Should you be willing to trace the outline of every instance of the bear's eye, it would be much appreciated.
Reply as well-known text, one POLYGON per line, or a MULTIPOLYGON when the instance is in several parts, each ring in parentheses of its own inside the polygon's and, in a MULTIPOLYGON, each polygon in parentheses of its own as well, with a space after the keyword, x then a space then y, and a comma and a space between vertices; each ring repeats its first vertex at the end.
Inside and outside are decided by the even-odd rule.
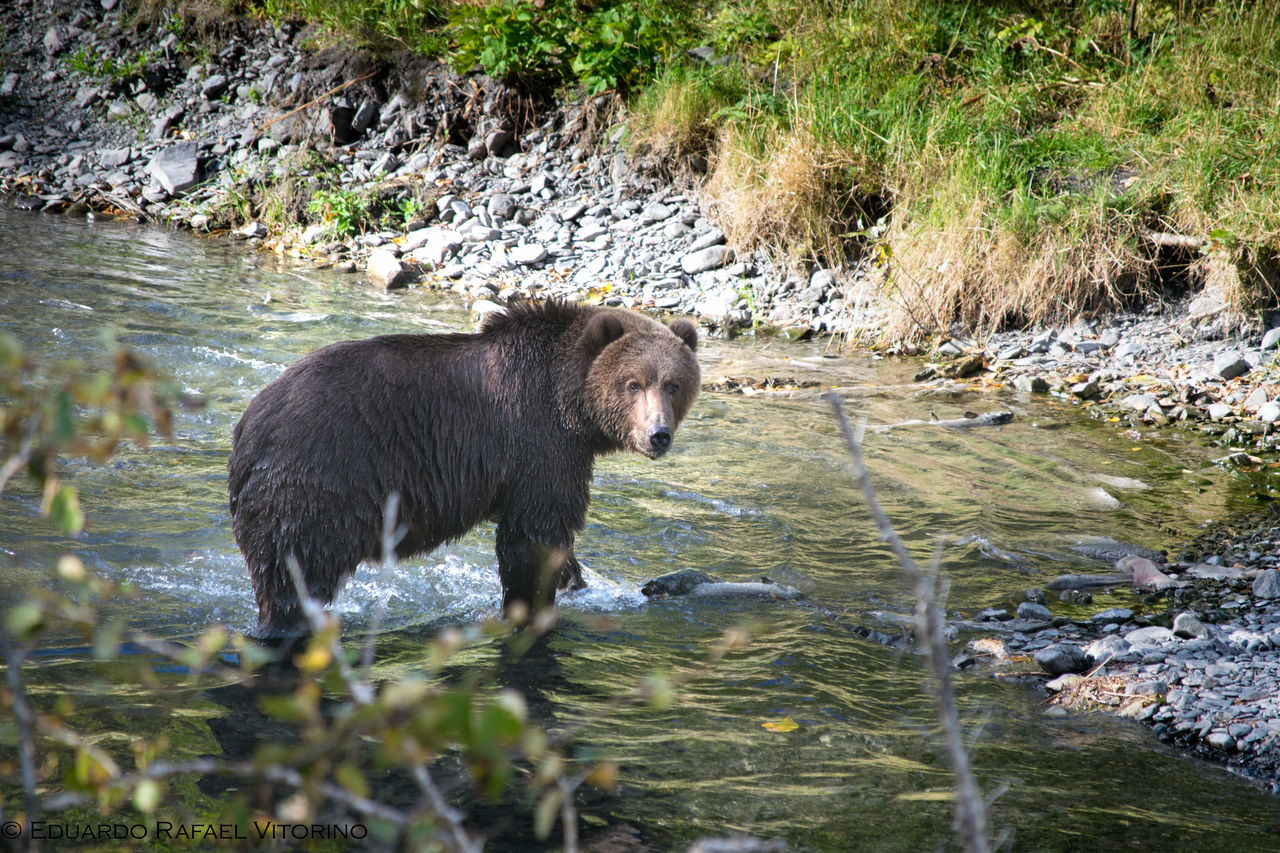
POLYGON ((679 387, 678 383, 673 382, 669 383, 667 389, 669 394, 673 396, 677 394, 679 387))
POLYGON ((636 380, 630 380, 627 384, 627 390, 632 393, 637 393, 643 389, 640 382, 636 380))

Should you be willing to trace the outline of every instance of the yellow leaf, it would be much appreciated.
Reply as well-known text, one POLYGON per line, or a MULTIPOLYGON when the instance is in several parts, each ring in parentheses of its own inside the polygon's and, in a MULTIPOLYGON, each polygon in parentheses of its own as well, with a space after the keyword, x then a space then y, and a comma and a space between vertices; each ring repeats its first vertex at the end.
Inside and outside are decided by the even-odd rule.
POLYGON ((797 730, 800 726, 795 720, 789 717, 787 717, 777 720, 766 721, 761 725, 768 731, 779 733, 785 733, 797 730))

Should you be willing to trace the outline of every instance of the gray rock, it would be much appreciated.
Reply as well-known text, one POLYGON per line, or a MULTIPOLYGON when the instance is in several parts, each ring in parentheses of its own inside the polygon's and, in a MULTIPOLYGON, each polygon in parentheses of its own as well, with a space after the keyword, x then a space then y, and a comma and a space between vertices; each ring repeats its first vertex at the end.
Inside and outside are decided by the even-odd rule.
POLYGON ((745 312, 739 311, 736 307, 739 297, 736 291, 729 288, 720 288, 707 294, 694 305, 695 312, 703 319, 710 323, 731 326, 747 320, 745 312))
POLYGON ((1014 383, 1015 389, 1021 392, 1028 393, 1047 393, 1050 389, 1049 383, 1042 377, 1035 376, 1020 375, 1015 378, 1014 383))
POLYGON ((546 197, 547 192, 554 193, 555 187, 555 182, 553 177, 548 173, 544 171, 538 174, 531 180, 529 190, 532 194, 546 197))
POLYGON ((1050 692, 1060 692, 1073 686, 1085 680, 1083 676, 1075 673, 1066 673, 1045 683, 1045 688, 1050 692))
POLYGON ((489 200, 488 209, 489 215, 494 222, 504 222, 512 218, 517 208, 515 200, 509 195, 502 193, 494 194, 489 200))
POLYGON ((1252 589, 1253 595, 1258 598, 1269 599, 1280 598, 1280 572, 1274 569, 1268 569, 1259 573, 1253 582, 1252 589))
POLYGON ((1210 632, 1208 628, 1190 612, 1181 612, 1174 618, 1172 630, 1175 636, 1187 639, 1193 639, 1208 636, 1210 632))
POLYGON ((538 244, 527 244, 512 248, 508 252, 508 258, 513 262, 520 265, 529 266, 535 265, 545 260, 548 255, 546 248, 538 244))
POLYGON ((1088 381, 1076 383, 1071 386, 1070 390, 1073 396, 1085 400, 1089 400, 1097 398, 1100 393, 1100 387, 1097 380, 1088 380, 1088 381))
POLYGON ((229 80, 225 75, 219 74, 214 74, 206 78, 200 89, 202 96, 208 100, 215 100, 219 98, 227 91, 229 84, 229 80))
POLYGON ((369 257, 367 268, 367 275, 373 283, 388 290, 405 287, 405 271, 395 254, 388 250, 379 249, 372 252, 369 257))
POLYGON ((194 140, 180 142, 161 150, 147 163, 146 172, 152 177, 171 195, 178 195, 196 184, 199 179, 198 145, 194 140))
POLYGON ((65 46, 65 42, 57 26, 50 26, 45 33, 43 40, 43 45, 48 56, 54 56, 61 52, 65 46))
POLYGON ((725 234, 720 228, 713 228, 695 239, 693 243, 689 246, 689 252, 695 253, 707 248, 721 244, 725 242, 725 234))
POLYGON ((1053 644, 1035 652, 1034 656, 1037 663, 1043 671, 1051 675, 1057 676, 1069 673, 1079 673, 1088 669, 1091 664, 1091 660, 1079 646, 1064 644, 1053 644))
POLYGON ((1269 401, 1259 407, 1256 414, 1259 421, 1266 423, 1273 423, 1280 419, 1280 402, 1273 401, 1269 401))
POLYGON ((367 99, 361 102, 352 119, 351 124, 352 130, 359 134, 364 133, 378 116, 378 111, 374 103, 367 99))
POLYGON ((11 97, 16 93, 18 85, 20 79, 17 73, 12 72, 5 75, 2 82, 0 82, 0 97, 6 98, 11 97))
POLYGON ((692 275, 724 266, 732 259, 732 251, 724 245, 713 245, 697 251, 690 252, 681 258, 681 267, 686 274, 692 275))
POLYGON ((1215 358, 1211 369, 1212 373, 1224 380, 1230 380, 1238 377, 1248 372, 1251 368, 1248 362, 1240 356, 1239 352, 1228 350, 1221 353, 1215 358))
POLYGON ((582 218, 588 209, 589 205, 584 201, 578 200, 570 203, 559 212, 559 218, 562 223, 572 223, 582 218))
POLYGON ((1235 751, 1236 747, 1236 742, 1227 732, 1216 731, 1210 733, 1205 739, 1206 744, 1214 748, 1229 751, 1235 751))
POLYGON ((154 141, 163 140, 180 120, 185 117, 185 111, 181 106, 175 105, 167 109, 153 121, 151 134, 150 138, 154 141))
POLYGON ((1276 327, 1268 330, 1264 335, 1260 344, 1259 348, 1264 351, 1275 349, 1280 343, 1280 327, 1276 327))
POLYGON ((1127 584, 1129 580, 1128 576, 1121 574, 1069 574, 1056 577, 1045 586, 1052 591, 1079 589, 1127 584))
POLYGON ((1085 648, 1085 652, 1096 661, 1102 661, 1127 653, 1131 647, 1127 640, 1117 635, 1110 635, 1093 641, 1085 648))
POLYGON ((1018 618, 1048 621, 1052 620, 1052 613, 1048 608, 1041 604, 1030 602, 1024 602, 1019 604, 1016 613, 1018 618))
POLYGON ((1157 405, 1158 399, 1155 394, 1143 393, 1129 395, 1122 399, 1120 403, 1121 407, 1127 409, 1135 411, 1144 412, 1148 410, 1152 405, 1157 405))
POLYGON ((430 227, 409 233, 401 250, 411 255, 414 260, 436 267, 440 266, 444 260, 454 256, 463 242, 461 236, 455 231, 437 226, 430 227))
POLYGON ((1145 347, 1136 341, 1125 341, 1117 346, 1113 353, 1116 358, 1121 360, 1129 358, 1141 356, 1145 351, 1145 347))
POLYGON ((1091 617, 1091 621, 1095 623, 1122 622, 1126 621, 1132 618, 1133 614, 1132 610, 1125 608, 1110 608, 1103 611, 1098 612, 1091 617))
POLYGON ((1159 626, 1148 626, 1130 631, 1123 635, 1124 640, 1132 647, 1136 648, 1155 647, 1163 646, 1176 642, 1177 637, 1170 629, 1159 626))
POLYGON ((96 102, 101 98, 101 91, 97 86, 89 85, 78 86, 75 98, 75 103, 78 108, 84 109, 96 102))
POLYGON ((1215 421, 1224 419, 1232 415, 1234 409, 1230 406, 1222 403, 1211 403, 1206 410, 1210 419, 1215 421))
POLYGON ((1269 401, 1267 388, 1259 387, 1254 389, 1245 399, 1241 405, 1244 410, 1255 413, 1265 404, 1269 401))
POLYGON ((102 150, 99 155, 99 163, 103 168, 112 169, 118 168, 129 162, 133 156, 132 148, 127 147, 122 148, 107 148, 102 150))
POLYGON ((667 220, 674 214, 674 209, 659 202, 646 206, 641 213, 640 217, 642 223, 647 225, 667 220))
POLYGON ((245 239, 261 239, 266 237, 269 232, 265 225, 257 221, 252 221, 239 228, 232 231, 232 235, 238 237, 245 239))
POLYGON ((464 241, 475 243, 496 240, 501 236, 501 231, 495 228, 487 227, 476 221, 461 228, 459 232, 464 241))

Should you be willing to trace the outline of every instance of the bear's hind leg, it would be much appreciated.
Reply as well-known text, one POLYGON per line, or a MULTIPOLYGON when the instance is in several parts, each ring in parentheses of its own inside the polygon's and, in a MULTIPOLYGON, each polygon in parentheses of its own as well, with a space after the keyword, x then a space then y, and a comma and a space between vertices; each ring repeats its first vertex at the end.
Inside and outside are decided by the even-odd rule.
MULTIPOLYGON (((274 566, 268 571, 251 571, 259 616, 257 628, 251 633, 254 638, 262 640, 274 640, 305 637, 311 635, 311 627, 300 601, 296 584, 287 566, 274 566)), ((311 567, 300 569, 306 594, 326 608, 331 603, 341 586, 354 574, 354 567, 336 572, 318 571, 311 567)))

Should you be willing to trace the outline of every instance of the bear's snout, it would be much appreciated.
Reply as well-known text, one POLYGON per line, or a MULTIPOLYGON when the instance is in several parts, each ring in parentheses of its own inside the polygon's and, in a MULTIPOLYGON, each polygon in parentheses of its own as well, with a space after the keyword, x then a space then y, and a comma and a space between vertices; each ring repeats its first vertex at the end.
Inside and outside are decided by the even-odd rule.
POLYGON ((653 452, 655 458, 663 454, 670 448, 672 441, 672 435, 670 430, 667 426, 663 425, 651 430, 648 437, 650 447, 653 452))

